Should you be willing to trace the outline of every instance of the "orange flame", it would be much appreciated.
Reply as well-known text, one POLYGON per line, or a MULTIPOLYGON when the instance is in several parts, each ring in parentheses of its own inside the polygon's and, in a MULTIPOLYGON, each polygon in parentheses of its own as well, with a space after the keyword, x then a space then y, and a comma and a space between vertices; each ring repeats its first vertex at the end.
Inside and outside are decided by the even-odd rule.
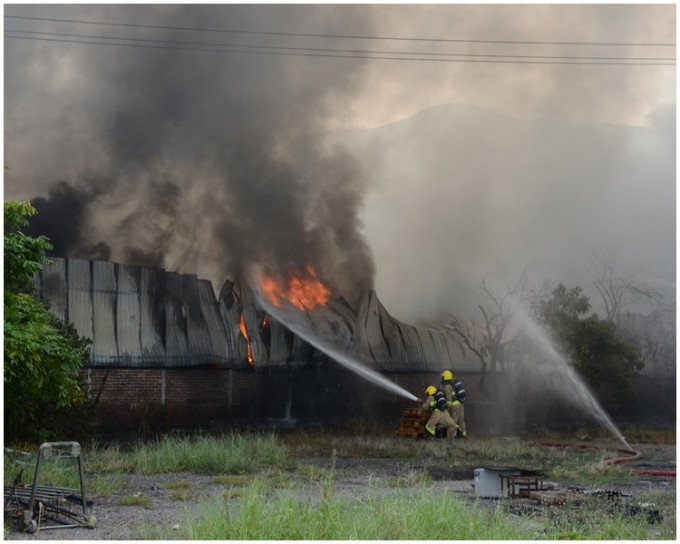
POLYGON ((252 366, 253 362, 251 346, 246 329, 243 314, 241 314, 240 319, 239 326, 242 333, 246 340, 247 344, 247 356, 249 364, 252 366))
POLYGON ((306 273, 292 273, 289 278, 287 288, 282 288, 271 276, 262 276, 260 280, 260 286, 262 290, 273 304, 280 307, 283 305, 283 301, 286 300, 293 304, 301 310, 305 307, 312 308, 320 304, 325 305, 331 297, 331 289, 319 280, 312 266, 307 264, 306 273))

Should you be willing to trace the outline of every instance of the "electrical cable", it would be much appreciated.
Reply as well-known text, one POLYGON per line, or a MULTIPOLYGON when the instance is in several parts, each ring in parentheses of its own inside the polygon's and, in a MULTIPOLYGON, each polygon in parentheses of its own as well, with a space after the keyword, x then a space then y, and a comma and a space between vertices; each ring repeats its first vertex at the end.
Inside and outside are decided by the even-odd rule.
POLYGON ((184 46, 192 46, 224 48, 242 48, 248 50, 256 49, 294 51, 317 53, 333 53, 371 55, 415 55, 427 57, 460 57, 483 58, 500 58, 554 60, 600 61, 675 61, 675 58, 663 57, 619 57, 532 55, 488 54, 456 53, 433 53, 418 51, 392 51, 358 50, 301 47, 256 45, 186 41, 164 40, 83 34, 77 34, 9 29, 4 31, 24 34, 89 39, 114 40, 126 42, 135 42, 184 46))
POLYGON ((342 34, 308 33, 269 31, 257 31, 237 29, 218 29, 194 27, 185 27, 102 21, 89 21, 41 17, 4 15, 5 18, 79 24, 83 24, 169 30, 222 33, 307 37, 315 37, 345 39, 382 40, 439 42, 448 43, 479 43, 502 44, 533 45, 559 45, 582 46, 675 46, 675 43, 598 42, 552 41, 506 40, 457 39, 383 36, 374 36, 342 34))
POLYGON ((351 54, 306 53, 296 52, 264 51, 256 51, 233 49, 219 49, 195 47, 121 43, 34 37, 5 35, 9 39, 18 39, 64 43, 145 48, 207 52, 253 54, 277 56, 290 56, 357 59, 374 60, 388 60, 426 62, 461 63, 529 64, 572 65, 608 65, 631 66, 674 66, 675 62, 636 62, 594 61, 522 60, 476 59, 423 58, 417 57, 385 56, 375 56, 351 54))

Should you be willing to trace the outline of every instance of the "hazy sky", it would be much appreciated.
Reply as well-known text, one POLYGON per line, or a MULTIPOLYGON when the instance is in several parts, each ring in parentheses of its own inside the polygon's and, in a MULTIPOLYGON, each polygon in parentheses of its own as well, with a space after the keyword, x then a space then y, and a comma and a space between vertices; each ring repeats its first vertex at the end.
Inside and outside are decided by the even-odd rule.
POLYGON ((375 288, 384 305, 402 320, 437 318, 476 289, 482 279, 493 277, 499 284, 525 266, 559 281, 559 272, 586 257, 582 243, 619 248, 627 273, 642 271, 662 283, 675 281, 675 65, 675 53, 675 5, 180 5, 5 5, 5 188, 5 198, 42 199, 44 227, 65 255, 159 266, 212 279, 218 291, 225 278, 238 280, 246 264, 256 261, 282 273, 310 262, 338 293, 352 300, 360 289, 375 288), (455 105, 457 113, 408 124, 398 122, 438 105, 455 105), (635 215, 639 229, 621 207, 644 201, 646 216, 635 215), (443 250, 438 231, 450 241, 455 230, 461 245, 443 250), (460 140, 455 149, 435 144, 438 136, 460 140), (583 212, 589 219, 577 230, 573 219, 583 212), (553 250, 536 259, 536 244, 553 250), (497 179, 508 161, 508 183, 497 179), (641 231, 635 243, 619 243, 641 231), (540 243, 526 234, 541 231, 540 243), (579 182, 571 185, 564 177, 579 176, 579 182), (543 232, 547 213, 554 222, 543 232), (514 216, 508 202, 519 203, 514 216))

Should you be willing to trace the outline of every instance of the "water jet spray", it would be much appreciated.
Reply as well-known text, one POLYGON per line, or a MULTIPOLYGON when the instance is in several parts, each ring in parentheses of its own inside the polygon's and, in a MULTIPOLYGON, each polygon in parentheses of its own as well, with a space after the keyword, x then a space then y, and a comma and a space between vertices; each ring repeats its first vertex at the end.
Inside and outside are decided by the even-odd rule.
POLYGON ((539 328, 537 324, 529 317, 525 317, 526 323, 525 332, 540 349, 548 355, 548 360, 553 364, 552 368, 558 372, 560 376, 567 380, 570 386, 569 391, 574 394, 579 403, 579 407, 586 410, 608 429, 628 450, 632 449, 622 434, 574 368, 568 362, 565 357, 558 353, 546 332, 539 328))
POLYGON ((403 388, 387 379, 376 371, 369 369, 348 352, 348 348, 338 345, 338 338, 349 339, 353 336, 347 326, 342 322, 338 321, 334 323, 336 330, 321 331, 314 327, 313 323, 305 308, 303 312, 294 304, 284 299, 278 300, 276 304, 272 303, 261 290, 257 273, 251 272, 254 281, 250 281, 249 284, 259 303, 266 313, 284 325, 290 330, 313 346, 350 370, 381 387, 408 399, 417 402, 417 397, 403 388))

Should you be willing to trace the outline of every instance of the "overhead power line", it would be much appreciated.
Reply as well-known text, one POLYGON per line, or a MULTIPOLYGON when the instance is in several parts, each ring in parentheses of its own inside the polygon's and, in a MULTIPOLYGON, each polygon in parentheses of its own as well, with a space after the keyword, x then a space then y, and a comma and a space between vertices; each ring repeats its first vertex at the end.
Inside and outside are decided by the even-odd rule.
POLYGON ((598 46, 675 46, 675 43, 616 42, 555 41, 509 40, 453 39, 449 38, 435 38, 413 37, 358 35, 346 34, 286 32, 274 31, 259 31, 236 29, 192 27, 187 27, 101 21, 89 21, 53 18, 26 16, 17 16, 5 15, 5 19, 17 19, 65 23, 124 27, 184 31, 273 36, 306 37, 346 39, 407 41, 455 43, 538 45, 598 46))
MULTIPOLYGON (((149 46, 154 43, 158 47, 184 49, 199 51, 232 52, 284 52, 289 51, 301 55, 305 54, 314 55, 328 54, 329 56, 358 55, 354 58, 416 60, 424 61, 429 60, 461 60, 465 58, 474 59, 506 59, 544 61, 576 61, 585 63, 591 61, 626 61, 621 64, 631 64, 635 62, 656 63, 676 60, 669 57, 623 57, 536 55, 490 54, 455 53, 433 53, 418 51, 384 51, 278 46, 167 40, 162 40, 95 35, 6 29, 5 32, 45 36, 57 36, 54 41, 108 45, 149 46), (105 42, 81 41, 90 39, 109 40, 105 42), (60 40, 64 38, 78 38, 78 41, 60 40), (411 55, 404 59, 403 55, 411 55), (121 43, 110 42, 114 40, 121 43)), ((6 35, 10 38, 21 38, 25 36, 6 35)))
MULTIPOLYGON (((279 56, 294 56, 375 60, 409 61, 416 62, 473 63, 522 64, 586 65, 656 66, 674 66, 676 62, 642 62, 630 59, 616 60, 565 60, 569 57, 555 57, 555 59, 566 59, 564 60, 543 60, 539 57, 508 56, 513 58, 507 59, 495 58, 491 55, 482 55, 486 58, 453 58, 431 57, 401 56, 380 56, 367 54, 343 53, 334 54, 310 51, 304 52, 273 50, 248 50, 232 48, 215 48, 162 45, 122 43, 27 36, 19 36, 5 35, 9 39, 18 39, 64 43, 81 44, 105 46, 115 46, 188 51, 223 53, 234 53, 279 56)), ((257 48, 262 46, 251 46, 257 48)))

